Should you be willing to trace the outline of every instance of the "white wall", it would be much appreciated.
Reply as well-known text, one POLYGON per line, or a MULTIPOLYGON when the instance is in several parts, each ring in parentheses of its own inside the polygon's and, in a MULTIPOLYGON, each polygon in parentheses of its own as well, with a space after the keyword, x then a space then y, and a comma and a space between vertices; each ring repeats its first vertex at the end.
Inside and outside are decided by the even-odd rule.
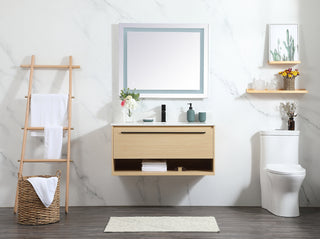
MULTIPOLYGON (((144 0, 138 1, 120 0, 63 0, 52 1, 32 0, 0 1, 0 165, 0 206, 13 206, 17 179, 18 161, 20 157, 24 119, 27 89, 27 71, 19 68, 19 64, 29 64, 31 54, 36 55, 36 64, 66 64, 70 54, 74 57, 74 64, 80 64, 82 69, 74 71, 74 92, 73 110, 72 157, 70 189, 70 205, 260 205, 259 164, 259 138, 257 134, 260 130, 282 128, 286 126, 279 113, 279 103, 288 100, 295 100, 301 106, 297 126, 301 131, 301 163, 308 171, 301 195, 301 205, 320 206, 319 155, 319 138, 320 130, 318 105, 320 85, 318 81, 316 64, 319 56, 319 21, 315 17, 320 4, 316 1, 282 0, 265 1, 261 0, 229 1, 144 0), (118 99, 117 80, 117 24, 125 22, 152 23, 210 23, 209 54, 210 58, 209 97, 203 100, 192 100, 196 111, 209 111, 209 120, 216 124, 216 175, 201 177, 119 177, 111 175, 111 122, 117 120, 120 103, 118 99), (311 92, 305 96, 283 95, 248 95, 245 91, 255 75, 260 75, 270 81, 278 71, 285 68, 268 65, 268 38, 267 25, 271 23, 300 23, 300 47, 302 80, 298 82, 299 88, 308 88, 311 92)), ((167 121, 185 120, 184 116, 189 100, 143 100, 139 111, 145 113, 141 116, 156 116, 159 121, 161 104, 167 104, 167 121)), ((34 92, 62 92, 67 83, 67 75, 60 71, 35 71, 34 92)), ((24 175, 53 173, 63 165, 35 165, 27 164, 24 175)), ((26 156, 41 156, 41 140, 30 139, 26 156)))
POLYGON ((299 18, 301 30, 301 35, 300 39, 301 45, 301 58, 303 62, 299 67, 303 73, 303 85, 310 90, 310 94, 305 95, 299 102, 300 109, 299 122, 299 127, 302 133, 301 137, 300 160, 302 164, 307 170, 307 175, 303 187, 302 194, 307 195, 305 203, 307 205, 313 205, 320 206, 320 179, 319 174, 320 162, 319 158, 320 152, 319 141, 320 143, 320 110, 319 106, 320 98, 320 89, 319 76, 317 72, 319 65, 319 61, 318 57, 320 53, 320 49, 319 45, 320 39, 320 34, 319 30, 320 26, 319 18, 317 17, 317 12, 320 7, 320 2, 314 0, 305 5, 306 1, 299 1, 300 5, 299 8, 300 14, 299 18))

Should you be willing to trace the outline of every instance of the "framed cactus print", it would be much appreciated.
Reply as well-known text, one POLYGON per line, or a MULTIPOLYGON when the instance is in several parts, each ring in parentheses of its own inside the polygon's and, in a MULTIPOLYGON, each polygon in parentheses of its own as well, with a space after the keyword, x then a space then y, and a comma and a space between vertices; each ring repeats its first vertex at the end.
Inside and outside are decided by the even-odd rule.
POLYGON ((299 50, 298 35, 298 24, 269 24, 269 62, 288 62, 299 61, 299 53, 298 48, 299 50))

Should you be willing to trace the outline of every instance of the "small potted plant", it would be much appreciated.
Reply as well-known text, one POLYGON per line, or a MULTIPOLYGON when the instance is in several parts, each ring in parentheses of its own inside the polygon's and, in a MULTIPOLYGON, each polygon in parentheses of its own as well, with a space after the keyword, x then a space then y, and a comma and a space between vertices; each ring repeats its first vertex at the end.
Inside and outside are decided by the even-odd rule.
POLYGON ((133 113, 136 108, 138 100, 139 102, 140 100, 140 94, 135 92, 136 89, 132 90, 131 90, 129 88, 121 90, 120 95, 121 102, 121 106, 126 108, 127 109, 126 114, 127 119, 126 121, 132 122, 133 120, 133 113))
POLYGON ((298 70, 299 69, 292 70, 292 68, 289 68, 285 70, 278 73, 278 74, 282 76, 284 81, 284 89, 287 90, 295 90, 295 78, 300 74, 298 70))
POLYGON ((288 102, 284 103, 280 103, 280 107, 282 112, 287 113, 285 114, 289 117, 288 122, 288 130, 295 130, 295 124, 294 117, 295 117, 298 115, 295 113, 296 109, 296 104, 294 102, 290 103, 291 102, 288 102))

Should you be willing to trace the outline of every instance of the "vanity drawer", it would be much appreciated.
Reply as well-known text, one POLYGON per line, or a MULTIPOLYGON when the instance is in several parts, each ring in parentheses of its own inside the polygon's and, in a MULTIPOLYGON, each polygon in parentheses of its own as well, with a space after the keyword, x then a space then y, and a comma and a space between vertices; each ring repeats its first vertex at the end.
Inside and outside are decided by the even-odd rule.
POLYGON ((141 126, 143 127, 136 126, 132 127, 122 126, 113 126, 113 158, 124 159, 172 159, 176 158, 187 159, 214 159, 214 126, 183 126, 179 127, 171 126, 141 126))

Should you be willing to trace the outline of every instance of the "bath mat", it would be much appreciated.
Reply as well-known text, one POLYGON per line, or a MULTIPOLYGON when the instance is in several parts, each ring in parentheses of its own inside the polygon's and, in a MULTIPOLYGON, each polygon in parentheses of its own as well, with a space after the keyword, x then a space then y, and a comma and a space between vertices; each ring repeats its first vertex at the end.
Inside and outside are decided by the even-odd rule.
POLYGON ((147 217, 110 217, 104 232, 218 232, 220 231, 215 219, 213 216, 205 217, 179 217, 174 216, 170 217, 166 216, 156 217, 145 216, 147 217))

